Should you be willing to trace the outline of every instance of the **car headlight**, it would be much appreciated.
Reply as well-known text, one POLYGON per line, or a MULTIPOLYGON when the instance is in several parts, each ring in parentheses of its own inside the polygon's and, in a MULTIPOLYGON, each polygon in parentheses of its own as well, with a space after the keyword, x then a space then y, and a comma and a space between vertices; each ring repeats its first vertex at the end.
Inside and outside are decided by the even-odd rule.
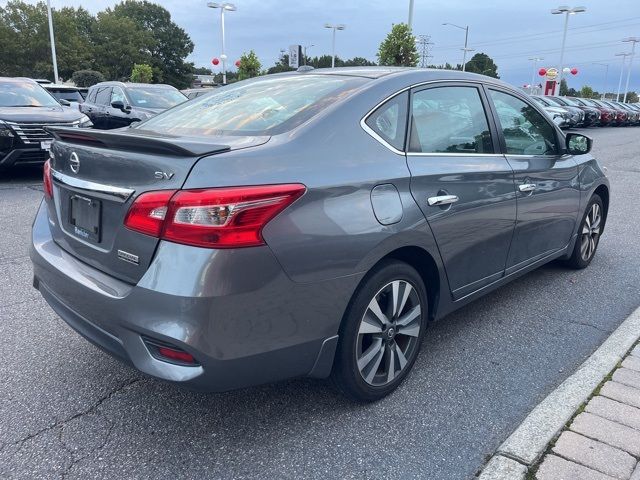
POLYGON ((12 131, 6 123, 2 121, 0 121, 0 137, 10 137, 10 138, 14 137, 14 135, 12 131))
POLYGON ((72 123, 74 127, 83 128, 88 128, 93 126, 93 124, 87 115, 83 114, 82 115, 78 120, 76 120, 72 123))

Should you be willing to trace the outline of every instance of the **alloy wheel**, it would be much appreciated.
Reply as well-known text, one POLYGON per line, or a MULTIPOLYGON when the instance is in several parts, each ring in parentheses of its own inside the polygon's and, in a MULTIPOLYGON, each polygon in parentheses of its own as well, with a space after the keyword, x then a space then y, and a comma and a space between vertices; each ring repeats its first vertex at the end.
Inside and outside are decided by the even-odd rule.
POLYGON ((357 337, 356 356, 358 369, 364 381, 373 386, 385 386, 397 377, 416 354, 422 320, 422 310, 418 293, 414 285, 405 280, 393 280, 380 289, 371 300, 361 320, 357 337))
POLYGON ((594 254, 598 243, 601 227, 601 209, 598 203, 594 203, 586 216, 582 228, 580 253, 583 261, 589 261, 594 254))

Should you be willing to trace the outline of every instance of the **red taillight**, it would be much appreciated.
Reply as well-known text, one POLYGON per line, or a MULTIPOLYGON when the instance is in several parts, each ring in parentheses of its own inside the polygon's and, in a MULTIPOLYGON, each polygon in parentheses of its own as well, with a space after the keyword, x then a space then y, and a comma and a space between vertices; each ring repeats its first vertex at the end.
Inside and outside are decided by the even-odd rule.
POLYGON ((50 158, 44 163, 43 176, 43 185, 45 197, 49 199, 53 197, 53 187, 52 182, 51 171, 50 158))
POLYGON ((176 190, 167 190, 148 192, 140 195, 131 206, 125 219, 125 226, 135 231, 156 237, 160 236, 165 217, 168 209, 168 205, 171 198, 174 194, 176 190))
POLYGON ((262 245, 264 241, 261 234, 263 228, 266 224, 305 192, 305 186, 299 184, 220 188, 201 190, 167 191, 150 192, 142 195, 133 203, 124 224, 129 228, 173 242, 196 246, 214 248, 235 248, 262 245))

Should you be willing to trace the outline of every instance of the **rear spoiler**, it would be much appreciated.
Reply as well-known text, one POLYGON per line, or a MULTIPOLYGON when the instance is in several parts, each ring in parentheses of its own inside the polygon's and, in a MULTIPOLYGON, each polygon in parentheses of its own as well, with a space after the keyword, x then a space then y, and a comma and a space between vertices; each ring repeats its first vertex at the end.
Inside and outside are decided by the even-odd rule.
POLYGON ((63 127, 48 126, 44 128, 53 135, 55 139, 69 143, 79 144, 101 148, 105 148, 163 155, 172 155, 198 157, 230 150, 230 146, 210 143, 203 139, 175 136, 163 136, 139 130, 115 131, 106 131, 87 128, 63 127))

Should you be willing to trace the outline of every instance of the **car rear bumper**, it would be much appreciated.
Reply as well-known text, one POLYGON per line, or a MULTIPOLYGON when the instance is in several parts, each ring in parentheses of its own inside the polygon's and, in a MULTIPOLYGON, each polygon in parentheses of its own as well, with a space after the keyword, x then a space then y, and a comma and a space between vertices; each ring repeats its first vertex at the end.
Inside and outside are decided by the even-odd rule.
POLYGON ((223 391, 300 376, 325 377, 331 372, 340 320, 359 278, 345 277, 320 283, 298 284, 289 279, 268 247, 232 250, 210 250, 162 242, 150 267, 137 285, 125 283, 83 263, 59 247, 51 238, 46 208, 40 207, 33 226, 31 256, 34 266, 34 285, 57 314, 84 337, 116 357, 157 378, 177 382, 198 390, 223 391), (145 343, 145 338, 170 344, 193 355, 199 366, 186 366, 162 361, 153 356, 145 343))

